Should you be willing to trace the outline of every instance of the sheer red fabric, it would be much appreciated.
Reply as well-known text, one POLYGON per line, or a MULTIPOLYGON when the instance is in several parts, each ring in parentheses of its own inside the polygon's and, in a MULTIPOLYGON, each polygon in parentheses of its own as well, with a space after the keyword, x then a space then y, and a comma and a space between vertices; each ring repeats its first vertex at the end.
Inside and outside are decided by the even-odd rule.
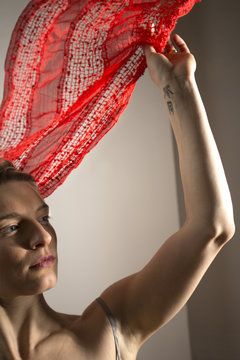
POLYGON ((145 59, 141 44, 145 42, 153 44, 157 50, 161 52, 179 17, 185 15, 198 0, 128 0, 124 1, 112 0, 105 1, 81 0, 32 0, 26 7, 18 20, 12 35, 5 63, 5 75, 4 94, 0 112, 0 156, 12 161, 18 169, 30 173, 35 177, 43 197, 49 196, 66 178, 73 169, 78 166, 84 157, 113 126, 128 103, 137 79, 143 74, 146 67, 145 59))

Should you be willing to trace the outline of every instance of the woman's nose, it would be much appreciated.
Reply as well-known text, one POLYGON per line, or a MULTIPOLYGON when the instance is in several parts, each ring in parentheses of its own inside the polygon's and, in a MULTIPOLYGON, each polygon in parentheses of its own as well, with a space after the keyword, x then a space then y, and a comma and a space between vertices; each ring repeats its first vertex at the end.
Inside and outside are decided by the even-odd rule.
POLYGON ((30 245, 31 249, 35 249, 38 247, 42 247, 47 246, 51 243, 52 239, 52 235, 40 224, 38 222, 34 222, 34 224, 32 224, 31 230, 29 229, 32 233, 30 233, 30 245))

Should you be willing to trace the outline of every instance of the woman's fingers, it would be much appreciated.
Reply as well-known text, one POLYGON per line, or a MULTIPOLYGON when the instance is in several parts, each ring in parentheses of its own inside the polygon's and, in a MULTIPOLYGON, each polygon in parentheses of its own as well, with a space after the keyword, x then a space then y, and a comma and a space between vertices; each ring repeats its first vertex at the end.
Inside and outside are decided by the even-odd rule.
MULTIPOLYGON (((169 38, 167 41, 167 42, 163 51, 163 54, 178 52, 178 50, 182 53, 190 53, 190 51, 186 43, 178 34, 174 34, 172 38, 173 40, 173 42, 169 36, 169 38)), ((143 45, 143 50, 144 48, 145 54, 147 50, 147 52, 156 53, 156 51, 152 45, 146 43, 146 44, 143 45)))
POLYGON ((169 38, 167 42, 163 53, 165 54, 166 53, 171 53, 169 54, 176 52, 176 51, 175 47, 170 38, 169 38))
POLYGON ((177 34, 174 34, 173 36, 173 40, 174 42, 182 53, 190 53, 190 51, 184 40, 177 34))
POLYGON ((152 45, 148 44, 144 44, 143 47, 143 48, 145 55, 147 63, 148 66, 150 61, 151 62, 152 57, 155 56, 156 56, 157 53, 155 49, 152 45))
MULTIPOLYGON (((174 34, 173 37, 173 41, 169 38, 164 49, 163 54, 170 54, 178 52, 178 48, 180 53, 190 53, 190 51, 187 45, 183 39, 177 34, 174 34)), ((156 53, 156 51, 152 45, 146 44, 143 46, 145 53, 145 55, 152 53, 156 53)))
POLYGON ((143 47, 144 51, 146 56, 152 53, 156 53, 156 51, 152 45, 148 44, 144 44, 143 47))

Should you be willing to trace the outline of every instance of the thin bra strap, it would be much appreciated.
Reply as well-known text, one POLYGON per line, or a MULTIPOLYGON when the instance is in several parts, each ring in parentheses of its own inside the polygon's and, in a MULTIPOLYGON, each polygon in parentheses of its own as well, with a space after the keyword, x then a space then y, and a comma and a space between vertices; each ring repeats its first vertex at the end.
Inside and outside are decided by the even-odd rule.
POLYGON ((117 359, 120 360, 121 360, 119 344, 117 334, 117 329, 115 320, 109 308, 105 302, 104 302, 102 298, 99 297, 96 299, 98 302, 102 307, 105 312, 110 323, 113 331, 113 333, 116 349, 117 355, 117 359))

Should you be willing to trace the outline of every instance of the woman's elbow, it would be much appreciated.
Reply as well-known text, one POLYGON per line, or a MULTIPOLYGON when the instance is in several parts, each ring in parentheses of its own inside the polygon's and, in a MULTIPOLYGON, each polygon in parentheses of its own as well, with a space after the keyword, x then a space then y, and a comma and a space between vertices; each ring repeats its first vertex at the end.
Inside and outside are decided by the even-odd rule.
POLYGON ((214 240, 217 245, 221 247, 231 240, 234 236, 235 232, 235 225, 234 221, 232 221, 226 224, 221 223, 216 226, 214 226, 214 240))

